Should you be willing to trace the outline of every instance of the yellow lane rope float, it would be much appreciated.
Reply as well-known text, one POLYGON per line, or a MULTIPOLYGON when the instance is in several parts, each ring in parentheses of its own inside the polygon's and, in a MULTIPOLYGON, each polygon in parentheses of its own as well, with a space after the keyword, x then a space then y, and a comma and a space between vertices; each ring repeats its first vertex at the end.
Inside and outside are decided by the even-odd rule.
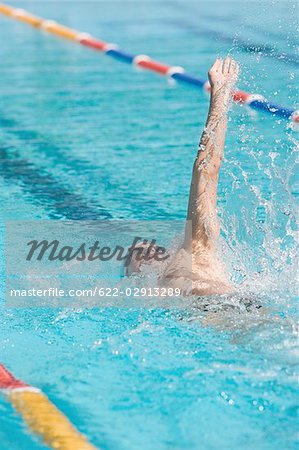
POLYGON ((57 408, 40 390, 25 383, 17 379, 6 369, 4 365, 0 364, 0 389, 6 396, 15 409, 21 416, 32 432, 42 438, 45 444, 54 449, 59 450, 97 450, 71 423, 64 414, 60 412, 57 408))

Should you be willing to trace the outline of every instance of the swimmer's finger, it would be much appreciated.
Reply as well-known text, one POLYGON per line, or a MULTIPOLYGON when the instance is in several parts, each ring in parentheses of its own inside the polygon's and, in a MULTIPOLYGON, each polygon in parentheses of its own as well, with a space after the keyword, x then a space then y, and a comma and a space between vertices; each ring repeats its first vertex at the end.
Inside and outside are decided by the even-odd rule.
POLYGON ((218 58, 217 58, 211 67, 209 71, 209 75, 210 73, 211 75, 218 72, 221 72, 222 68, 222 59, 218 58))
POLYGON ((220 58, 217 58, 213 66, 213 67, 217 73, 218 72, 221 71, 222 66, 223 62, 224 61, 220 58))
POLYGON ((229 71, 231 59, 230 57, 226 57, 223 63, 222 73, 226 75, 227 73, 228 75, 229 71))

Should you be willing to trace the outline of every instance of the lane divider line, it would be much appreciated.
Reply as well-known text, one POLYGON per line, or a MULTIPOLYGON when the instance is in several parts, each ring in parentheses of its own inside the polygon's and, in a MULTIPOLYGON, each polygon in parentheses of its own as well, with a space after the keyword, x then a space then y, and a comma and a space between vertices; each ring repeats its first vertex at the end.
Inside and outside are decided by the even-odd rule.
POLYGON ((96 448, 75 428, 64 414, 58 410, 56 406, 42 393, 40 389, 33 387, 22 381, 15 378, 6 368, 3 364, 0 364, 0 391, 5 394, 10 403, 21 416, 32 432, 42 438, 43 442, 54 450, 96 450, 96 448))
MULTIPOLYGON (((25 10, 11 7, 5 4, 0 3, 0 12, 4 15, 23 22, 51 33, 104 53, 123 62, 134 65, 138 67, 158 73, 171 79, 203 89, 210 93, 210 88, 208 82, 193 75, 186 72, 185 69, 179 66, 171 66, 154 60, 147 55, 133 55, 124 51, 116 44, 99 40, 93 37, 89 34, 74 30, 58 23, 52 20, 47 20, 33 15, 25 10)), ((232 96, 235 102, 245 104, 254 109, 264 111, 271 114, 275 117, 279 117, 299 123, 299 110, 290 109, 283 106, 274 104, 258 94, 251 94, 237 89, 232 96)))

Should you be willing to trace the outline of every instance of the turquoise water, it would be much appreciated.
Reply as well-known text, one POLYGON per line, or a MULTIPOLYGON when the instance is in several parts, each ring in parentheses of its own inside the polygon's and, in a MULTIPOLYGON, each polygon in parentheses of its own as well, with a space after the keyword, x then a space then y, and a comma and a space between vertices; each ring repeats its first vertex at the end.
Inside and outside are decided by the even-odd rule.
MULTIPOLYGON (((295 237, 298 188, 296 167, 298 136, 285 121, 235 106, 231 112, 225 158, 219 186, 219 213, 222 224, 224 256, 230 267, 233 280, 262 297, 270 312, 263 320, 252 315, 227 314, 219 326, 203 326, 197 310, 182 311, 101 309, 85 310, 18 310, 6 308, 2 302, 0 339, 1 359, 16 375, 42 390, 97 447, 104 449, 230 449, 296 449, 298 414, 298 349, 295 329, 297 292, 294 280, 298 272, 295 237)), ((208 98, 204 93, 181 85, 171 86, 155 74, 139 71, 99 54, 1 17, 1 128, 0 191, 1 228, 6 220, 75 219, 124 219, 160 220, 183 219, 186 211, 191 168, 208 106, 208 98)), ((120 45, 131 53, 146 53, 164 62, 183 65, 189 71, 204 77, 215 56, 230 53, 240 62, 242 70, 239 86, 290 107, 298 107, 298 87, 296 33, 298 12, 296 2, 193 2, 186 1, 90 2, 21 2, 13 4, 120 45), (268 56, 251 48, 257 44, 269 46, 268 56)), ((42 449, 43 445, 31 435, 5 399, 1 398, 0 432, 1 450, 42 449)))

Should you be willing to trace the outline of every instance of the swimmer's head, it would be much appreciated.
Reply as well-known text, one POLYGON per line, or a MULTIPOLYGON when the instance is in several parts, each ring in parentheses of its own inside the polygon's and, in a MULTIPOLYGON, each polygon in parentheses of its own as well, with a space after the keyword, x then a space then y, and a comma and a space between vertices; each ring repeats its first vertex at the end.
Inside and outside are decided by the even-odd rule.
POLYGON ((124 267, 125 271, 125 276, 129 276, 140 273, 143 266, 147 265, 151 265, 161 262, 169 257, 164 247, 161 247, 156 244, 150 243, 146 241, 137 244, 132 248, 130 250, 124 267))

